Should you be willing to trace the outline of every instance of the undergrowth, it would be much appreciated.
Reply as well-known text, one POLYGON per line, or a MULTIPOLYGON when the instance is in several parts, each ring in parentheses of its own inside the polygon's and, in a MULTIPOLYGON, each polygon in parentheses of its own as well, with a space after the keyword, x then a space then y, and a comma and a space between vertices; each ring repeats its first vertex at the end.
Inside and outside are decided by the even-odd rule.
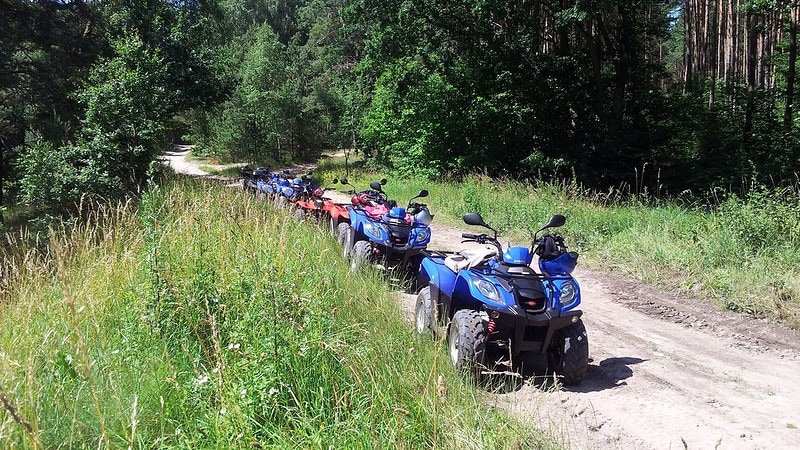
POLYGON ((6 237, 13 245, 4 246, 2 289, 0 298, 0 446, 8 448, 506 448, 553 448, 551 440, 483 405, 476 390, 450 369, 445 348, 437 343, 416 338, 381 279, 371 272, 351 276, 334 240, 312 224, 291 222, 284 213, 241 193, 210 183, 171 183, 146 193, 139 204, 97 205, 84 221, 52 230, 47 245, 28 245, 29 239, 6 237))

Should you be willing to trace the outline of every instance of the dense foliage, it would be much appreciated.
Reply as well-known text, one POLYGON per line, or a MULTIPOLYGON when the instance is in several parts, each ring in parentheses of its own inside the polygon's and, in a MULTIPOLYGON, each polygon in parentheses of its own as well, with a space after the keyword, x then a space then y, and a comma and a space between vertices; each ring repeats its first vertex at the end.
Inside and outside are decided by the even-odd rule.
POLYGON ((472 1, 402 0, 246 0, 110 0, 98 2, 41 0, 4 2, 0 10, 6 26, 0 32, 0 82, 3 177, 13 200, 68 208, 80 194, 111 196, 140 187, 150 162, 169 142, 186 135, 201 154, 262 164, 309 158, 328 147, 357 148, 377 167, 434 177, 480 172, 534 178, 573 177, 589 187, 624 186, 653 193, 706 192, 712 188, 734 189, 751 184, 792 182, 800 165, 800 143, 794 101, 799 6, 786 0, 596 0, 472 1))

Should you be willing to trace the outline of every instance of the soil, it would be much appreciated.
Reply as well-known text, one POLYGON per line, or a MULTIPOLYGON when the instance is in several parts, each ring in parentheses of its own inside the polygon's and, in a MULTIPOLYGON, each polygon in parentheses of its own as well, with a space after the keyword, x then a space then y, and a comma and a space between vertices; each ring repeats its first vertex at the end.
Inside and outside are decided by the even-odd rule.
MULTIPOLYGON (((616 274, 579 268, 573 273, 581 286, 583 319, 589 337, 590 367, 586 377, 579 386, 565 388, 545 375, 546 363, 543 358, 533 358, 529 363, 534 369, 525 373, 522 381, 500 392, 487 392, 486 401, 560 440, 569 448, 580 449, 800 449, 800 386, 797 382, 800 371, 800 332, 741 315, 714 309, 709 301, 679 292, 665 292, 616 274)), ((433 223, 431 249, 462 250, 461 229, 433 223)), ((415 296, 399 293, 402 310, 412 319, 415 296)), ((191 174, 196 167, 184 169, 188 163, 178 155, 170 155, 170 164, 177 171, 191 174)))

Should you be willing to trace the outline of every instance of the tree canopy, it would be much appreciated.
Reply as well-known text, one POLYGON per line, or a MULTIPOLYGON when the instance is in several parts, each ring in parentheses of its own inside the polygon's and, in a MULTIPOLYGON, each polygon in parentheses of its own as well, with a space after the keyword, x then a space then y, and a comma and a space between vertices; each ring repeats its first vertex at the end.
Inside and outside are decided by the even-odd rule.
POLYGON ((103 0, 2 0, 0 8, 0 98, 0 144, 3 149, 0 192, 8 193, 6 200, 66 209, 83 195, 116 196, 140 189, 150 164, 169 143, 184 137, 197 144, 198 153, 262 164, 310 158, 327 148, 358 147, 377 168, 432 177, 457 176, 475 171, 519 177, 550 178, 571 177, 589 187, 603 188, 634 182, 663 194, 733 187, 745 180, 795 182, 800 160, 795 91, 799 6, 789 0, 528 0, 524 1, 352 0, 103 0), (638 180, 643 169, 657 176, 638 180))

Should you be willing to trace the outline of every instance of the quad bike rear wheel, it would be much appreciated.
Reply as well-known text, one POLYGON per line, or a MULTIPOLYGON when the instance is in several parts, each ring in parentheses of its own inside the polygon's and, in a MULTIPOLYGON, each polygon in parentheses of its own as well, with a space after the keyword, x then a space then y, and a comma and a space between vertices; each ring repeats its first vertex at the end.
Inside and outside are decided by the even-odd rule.
POLYGON ((372 245, 367 241, 361 240, 356 242, 352 250, 350 263, 350 272, 356 272, 371 263, 372 256, 372 245))
POLYGON ((437 337, 437 323, 435 311, 435 306, 431 298, 430 287, 424 287, 419 293, 417 299, 415 313, 415 327, 418 334, 423 335, 432 335, 434 338, 437 337))
POLYGON ((559 330, 554 335, 547 352, 548 370, 561 377, 564 385, 576 385, 580 383, 587 373, 589 356, 588 339, 585 327, 581 320, 559 330))
POLYGON ((449 326, 448 337, 449 352, 451 361, 457 370, 472 374, 476 382, 480 382, 482 372, 485 368, 486 346, 486 322, 479 311, 463 309, 455 313, 449 326))

